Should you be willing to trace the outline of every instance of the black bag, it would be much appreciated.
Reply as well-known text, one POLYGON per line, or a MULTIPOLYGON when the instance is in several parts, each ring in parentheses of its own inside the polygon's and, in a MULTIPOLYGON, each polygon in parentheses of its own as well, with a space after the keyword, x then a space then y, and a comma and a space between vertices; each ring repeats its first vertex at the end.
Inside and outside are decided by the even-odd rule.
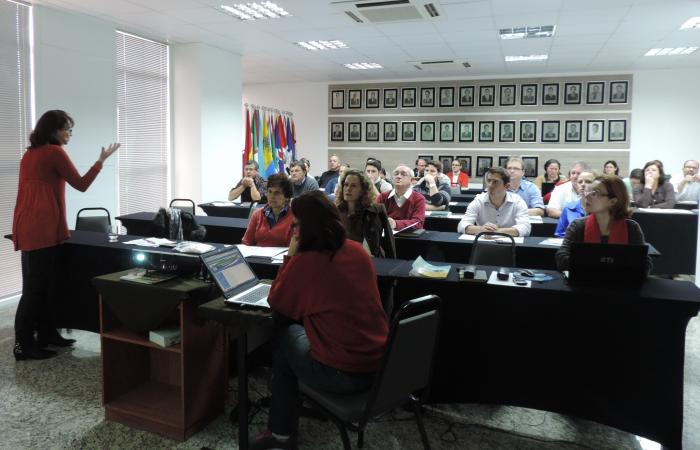
POLYGON ((176 208, 160 208, 153 221, 153 225, 152 230, 155 237, 171 239, 178 239, 178 230, 181 226, 182 234, 182 239, 194 241, 204 241, 206 234, 206 230, 204 226, 198 225, 194 216, 190 213, 176 208), (171 218, 179 218, 181 223, 171 222, 171 218), (173 211, 175 209, 178 211, 173 211))

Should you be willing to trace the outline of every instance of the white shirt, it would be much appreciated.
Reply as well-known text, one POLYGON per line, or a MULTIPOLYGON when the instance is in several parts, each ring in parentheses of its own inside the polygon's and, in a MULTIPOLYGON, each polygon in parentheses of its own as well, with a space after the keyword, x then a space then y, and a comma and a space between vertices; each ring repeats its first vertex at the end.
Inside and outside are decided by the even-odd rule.
POLYGON ((551 208, 563 211, 567 204, 579 198, 578 193, 573 188, 571 181, 567 181, 567 182, 557 186, 556 185, 551 194, 550 200, 547 206, 547 210, 551 208))
POLYGON ((475 198, 468 206, 465 214, 458 225, 458 231, 461 235, 467 227, 471 225, 475 225, 482 226, 487 223, 494 223, 500 228, 507 228, 512 227, 517 230, 519 236, 530 236, 531 227, 528 216, 528 207, 522 198, 518 195, 511 192, 506 192, 506 198, 500 208, 496 208, 490 201, 488 192, 484 192, 476 196, 475 198))
POLYGON ((409 187, 405 193, 401 196, 396 196, 396 192, 393 188, 388 198, 396 197, 395 198, 395 200, 400 209, 400 207, 402 207, 406 200, 409 199, 413 191, 411 187, 409 187))

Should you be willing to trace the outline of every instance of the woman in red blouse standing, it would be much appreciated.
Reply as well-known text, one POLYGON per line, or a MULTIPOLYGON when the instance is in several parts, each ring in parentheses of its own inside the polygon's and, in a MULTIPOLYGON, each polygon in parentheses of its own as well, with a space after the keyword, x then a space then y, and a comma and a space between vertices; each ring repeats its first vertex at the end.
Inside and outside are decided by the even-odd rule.
POLYGON ((16 360, 31 359, 43 359, 56 355, 54 351, 43 349, 49 345, 69 347, 75 340, 62 338, 51 322, 49 312, 50 302, 49 296, 53 289, 55 264, 60 244, 69 238, 66 216, 65 195, 65 182, 82 192, 88 189, 101 169, 104 161, 118 149, 121 144, 112 144, 106 150, 103 146, 98 160, 82 178, 62 147, 68 143, 72 134, 73 120, 65 111, 51 110, 42 115, 30 136, 30 144, 20 163, 18 192, 13 221, 13 239, 15 250, 22 250, 23 280, 23 292, 15 315, 15 345, 13 351, 16 360), (34 337, 35 330, 38 335, 38 343, 34 337))

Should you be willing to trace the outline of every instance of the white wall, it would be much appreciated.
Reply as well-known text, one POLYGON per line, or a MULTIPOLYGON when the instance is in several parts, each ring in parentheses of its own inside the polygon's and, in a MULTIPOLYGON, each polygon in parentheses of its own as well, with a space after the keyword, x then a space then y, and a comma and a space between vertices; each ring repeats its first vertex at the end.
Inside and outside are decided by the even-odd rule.
MULTIPOLYGON (((59 109, 67 111, 75 121, 72 140, 65 148, 80 173, 84 174, 98 158, 101 147, 117 140, 116 121, 115 62, 115 27, 109 23, 84 15, 65 12, 40 6, 34 6, 35 53, 35 84, 37 120, 46 110, 59 109)), ((87 192, 81 193, 67 186, 66 191, 67 214, 69 228, 74 226, 76 212, 83 207, 101 206, 108 209, 114 218, 117 211, 117 176, 115 171, 117 158, 113 157, 107 161, 102 171, 87 192)))
POLYGON ((293 113, 297 139, 296 153, 298 158, 306 157, 312 162, 311 174, 318 175, 327 170, 328 148, 328 118, 327 114, 328 104, 328 83, 288 83, 284 84, 256 84, 243 86, 243 102, 273 108, 293 113))

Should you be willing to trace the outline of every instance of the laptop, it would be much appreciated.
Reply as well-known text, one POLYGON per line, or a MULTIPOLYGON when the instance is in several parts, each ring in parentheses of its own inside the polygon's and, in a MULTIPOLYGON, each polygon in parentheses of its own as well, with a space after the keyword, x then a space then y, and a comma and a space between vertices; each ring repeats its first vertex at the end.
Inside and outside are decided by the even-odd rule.
POLYGON ((609 284, 640 285, 647 277, 647 260, 648 246, 641 244, 632 245, 606 244, 572 243, 569 266, 569 283, 575 285, 599 283, 609 284))
POLYGON ((211 252, 201 256, 201 260, 211 275, 214 281, 221 291, 226 303, 238 305, 259 307, 269 309, 267 299, 271 286, 260 282, 236 246, 229 246, 217 252, 211 252))

